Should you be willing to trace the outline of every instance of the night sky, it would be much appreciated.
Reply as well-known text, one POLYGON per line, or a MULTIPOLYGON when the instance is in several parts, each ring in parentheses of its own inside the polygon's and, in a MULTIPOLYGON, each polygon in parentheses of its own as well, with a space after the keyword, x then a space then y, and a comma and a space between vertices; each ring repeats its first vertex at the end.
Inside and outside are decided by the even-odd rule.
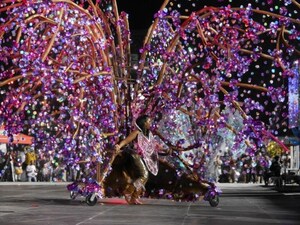
MULTIPOLYGON (((129 16, 130 29, 135 30, 139 30, 148 29, 152 22, 154 18, 154 14, 159 10, 161 6, 164 2, 164 0, 144 0, 137 2, 130 0, 117 0, 119 12, 123 11, 127 13, 129 16)), ((250 1, 252 5, 258 4, 254 1, 236 0, 214 0, 210 1, 202 0, 197 1, 195 0, 187 0, 181 1, 175 0, 171 0, 168 5, 173 4, 172 9, 177 9, 175 10, 181 11, 182 14, 189 15, 192 11, 184 12, 185 9, 191 9, 195 8, 191 5, 193 4, 197 5, 197 10, 198 10, 205 6, 214 6, 218 7, 222 6, 226 6, 229 4, 233 7, 238 7, 242 5, 247 5, 250 1)))
POLYGON ((124 0, 118 0, 117 3, 118 3, 118 7, 120 12, 122 11, 126 12, 129 16, 129 18, 130 28, 139 30, 140 29, 148 29, 151 24, 153 20, 155 12, 157 12, 162 4, 164 0, 146 0, 138 1, 138 3, 134 1, 124 0))

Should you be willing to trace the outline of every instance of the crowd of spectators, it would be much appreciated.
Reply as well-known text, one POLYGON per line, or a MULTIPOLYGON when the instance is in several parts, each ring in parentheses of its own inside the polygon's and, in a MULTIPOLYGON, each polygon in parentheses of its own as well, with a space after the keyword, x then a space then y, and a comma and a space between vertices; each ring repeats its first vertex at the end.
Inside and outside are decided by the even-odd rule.
MULTIPOLYGON (((52 158, 47 157, 42 154, 36 154, 32 148, 26 148, 23 150, 9 151, 5 154, 0 151, 0 181, 22 181, 35 182, 39 181, 42 182, 47 181, 58 182, 73 181, 77 179, 82 175, 82 171, 79 167, 75 169, 66 167, 61 163, 52 158)), ((217 155, 214 161, 215 165, 215 178, 216 182, 225 183, 260 183, 267 182, 268 177, 279 175, 285 172, 284 170, 289 166, 289 158, 286 156, 277 156, 273 158, 259 152, 256 156, 252 156, 245 154, 242 155, 236 159, 227 153, 217 155), (276 171, 272 171, 272 164, 277 161, 276 171)))
POLYGON ((224 183, 267 183, 269 178, 273 176, 278 176, 286 172, 287 168, 289 168, 290 160, 287 155, 271 157, 269 155, 263 154, 259 152, 255 156, 251 156, 247 154, 244 154, 239 157, 235 159, 231 156, 225 152, 222 156, 219 156, 218 163, 219 172, 217 172, 218 176, 216 179, 217 182, 224 183))
POLYGON ((17 150, 8 151, 4 153, 0 151, 0 181, 15 181, 42 182, 47 181, 58 182, 71 181, 75 180, 78 175, 79 171, 72 169, 65 168, 62 163, 52 158, 47 157, 42 154, 36 154, 32 148, 25 148, 23 151, 17 150))

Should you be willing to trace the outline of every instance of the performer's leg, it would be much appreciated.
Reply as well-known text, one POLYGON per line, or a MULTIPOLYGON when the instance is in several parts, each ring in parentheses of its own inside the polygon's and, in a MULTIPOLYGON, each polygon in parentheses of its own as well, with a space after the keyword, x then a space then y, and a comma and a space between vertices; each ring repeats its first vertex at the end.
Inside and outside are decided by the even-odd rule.
POLYGON ((132 156, 134 161, 135 167, 135 169, 137 173, 137 178, 133 183, 137 190, 141 189, 145 190, 145 185, 148 179, 149 174, 144 162, 143 161, 141 157, 137 154, 133 154, 132 156))
MULTIPOLYGON (((138 199, 140 196, 145 190, 145 185, 148 179, 148 171, 143 161, 139 155, 137 154, 132 154, 132 158, 133 158, 135 172, 137 177, 132 184, 128 185, 126 192, 131 195, 131 197, 129 203, 130 204, 140 204, 142 203, 138 201, 138 199)), ((125 197, 126 199, 126 195, 125 193, 125 197)), ((129 197, 128 194, 127 197, 129 197)))
POLYGON ((131 197, 134 191, 135 191, 135 186, 134 188, 133 182, 129 175, 124 171, 123 170, 123 174, 125 178, 127 184, 125 188, 124 189, 123 193, 128 204, 130 204, 131 197))

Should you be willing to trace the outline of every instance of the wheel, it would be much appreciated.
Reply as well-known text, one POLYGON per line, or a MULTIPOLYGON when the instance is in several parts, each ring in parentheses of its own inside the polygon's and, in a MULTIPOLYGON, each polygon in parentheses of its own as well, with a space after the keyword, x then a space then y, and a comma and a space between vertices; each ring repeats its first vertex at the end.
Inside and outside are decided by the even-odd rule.
POLYGON ((74 200, 77 196, 77 192, 71 191, 70 194, 70 198, 74 200))
POLYGON ((219 196, 217 195, 213 196, 211 196, 209 200, 209 202, 210 206, 214 207, 218 206, 219 202, 219 196))
POLYGON ((97 198, 95 193, 90 193, 86 198, 86 203, 90 206, 94 206, 97 202, 97 198))

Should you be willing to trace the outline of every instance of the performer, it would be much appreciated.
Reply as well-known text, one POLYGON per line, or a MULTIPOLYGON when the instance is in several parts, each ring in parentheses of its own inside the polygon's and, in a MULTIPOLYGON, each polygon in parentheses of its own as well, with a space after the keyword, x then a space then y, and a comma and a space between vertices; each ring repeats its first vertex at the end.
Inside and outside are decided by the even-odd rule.
POLYGON ((128 174, 126 175, 132 179, 125 189, 124 193, 126 201, 130 204, 142 204, 138 199, 145 189, 145 185, 148 179, 148 169, 153 175, 157 175, 158 171, 158 153, 156 149, 156 143, 153 135, 150 130, 151 123, 151 119, 146 115, 142 115, 137 118, 135 123, 136 129, 133 130, 125 139, 115 146, 115 151, 119 152, 121 148, 133 142, 133 148, 126 148, 125 152, 129 152, 133 160, 132 161, 134 165, 131 165, 135 168, 132 168, 135 174, 134 178, 128 174))

